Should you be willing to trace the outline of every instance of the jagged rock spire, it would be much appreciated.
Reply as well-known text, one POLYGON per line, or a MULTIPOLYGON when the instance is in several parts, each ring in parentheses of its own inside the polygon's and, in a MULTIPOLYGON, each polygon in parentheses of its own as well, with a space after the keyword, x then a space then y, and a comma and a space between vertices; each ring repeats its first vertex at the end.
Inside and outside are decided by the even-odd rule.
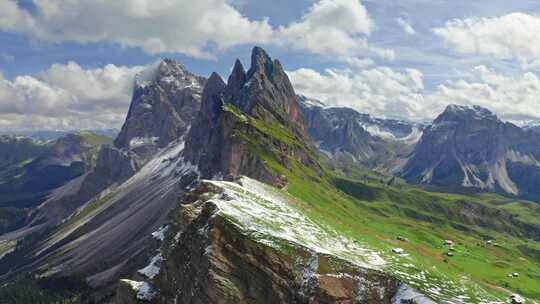
POLYGON ((201 110, 187 137, 184 152, 185 160, 198 166, 200 174, 204 178, 235 176, 239 174, 245 174, 266 180, 272 183, 279 179, 269 173, 259 157, 247 148, 248 145, 239 134, 243 132, 255 132, 242 122, 249 116, 268 123, 281 125, 297 135, 300 141, 307 138, 304 128, 300 107, 293 88, 279 61, 271 59, 261 47, 254 47, 251 58, 252 62, 247 74, 241 62, 237 59, 226 86, 219 74, 213 73, 208 80, 203 93, 201 110), (245 115, 240 115, 233 109, 224 107, 225 103, 232 105, 245 115))
POLYGON ((242 75, 241 65, 235 64, 235 68, 231 76, 235 81, 228 84, 227 90, 233 104, 245 112, 251 115, 262 111, 267 113, 265 119, 272 117, 280 123, 304 133, 304 127, 303 120, 299 104, 293 87, 283 68, 278 60, 272 60, 270 57, 262 48, 255 46, 252 51, 251 58, 251 66, 241 87, 236 79, 242 75))
POLYGON ((201 110, 200 112, 204 119, 209 121, 205 121, 206 124, 216 119, 223 104, 222 96, 226 89, 226 85, 219 74, 213 72, 207 82, 205 86, 203 91, 202 98, 201 110))
POLYGON ((251 60, 251 65, 250 69, 248 73, 249 77, 258 72, 268 74, 268 75, 272 73, 273 62, 270 57, 265 50, 257 46, 252 49, 251 60))
POLYGON ((242 64, 239 59, 236 59, 234 67, 228 79, 227 86, 227 101, 236 104, 240 98, 241 93, 242 89, 246 82, 247 77, 246 72, 242 64))

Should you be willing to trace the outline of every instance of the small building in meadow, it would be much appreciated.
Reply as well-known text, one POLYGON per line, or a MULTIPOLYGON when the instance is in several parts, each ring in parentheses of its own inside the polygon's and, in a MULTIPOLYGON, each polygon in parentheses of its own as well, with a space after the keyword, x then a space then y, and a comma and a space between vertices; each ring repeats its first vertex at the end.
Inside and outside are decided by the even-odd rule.
POLYGON ((403 254, 404 252, 405 251, 401 248, 393 248, 392 251, 393 253, 398 254, 403 254))

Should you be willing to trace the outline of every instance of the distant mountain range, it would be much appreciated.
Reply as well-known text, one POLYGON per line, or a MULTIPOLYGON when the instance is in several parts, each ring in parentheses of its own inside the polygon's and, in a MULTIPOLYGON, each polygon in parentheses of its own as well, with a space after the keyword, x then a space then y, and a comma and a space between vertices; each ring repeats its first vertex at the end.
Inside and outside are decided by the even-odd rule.
POLYGON ((1 149, 0 155, 0 206, 9 206, 13 205, 31 207, 38 204, 53 190, 92 169, 95 165, 100 145, 111 142, 111 138, 88 133, 80 133, 78 134, 68 134, 55 140, 45 142, 23 137, 0 136, 0 145, 1 149))
POLYGON ((301 96, 300 100, 303 106, 303 112, 310 135, 321 152, 340 162, 358 163, 368 168, 401 176, 411 183, 435 186, 439 189, 453 191, 472 189, 479 191, 488 191, 540 201, 540 144, 537 126, 531 125, 521 128, 511 123, 502 121, 494 114, 485 108, 450 105, 429 125, 417 124, 408 122, 375 118, 348 108, 335 108, 323 107, 321 103, 301 96))
POLYGON ((326 107, 320 102, 303 96, 299 96, 302 109, 308 131, 317 148, 327 156, 339 163, 346 163, 386 173, 393 173, 399 171, 403 164, 422 135, 425 126, 421 124, 389 119, 374 118, 368 114, 361 113, 349 108, 326 107))
POLYGON ((107 137, 114 138, 118 135, 119 131, 118 129, 92 129, 88 130, 75 130, 71 131, 49 130, 38 130, 32 131, 28 130, 10 131, 0 131, 0 135, 4 135, 12 137, 16 137, 17 136, 22 137, 26 137, 37 140, 44 141, 54 140, 69 134, 80 133, 90 133, 98 135, 107 137))
POLYGON ((538 134, 530 130, 520 128, 513 124, 503 122, 494 114, 485 108, 450 105, 445 111, 434 120, 433 124, 426 128, 409 161, 401 173, 409 181, 414 183, 429 184, 444 188, 472 188, 480 190, 490 191, 537 200, 540 200, 540 138, 538 134))

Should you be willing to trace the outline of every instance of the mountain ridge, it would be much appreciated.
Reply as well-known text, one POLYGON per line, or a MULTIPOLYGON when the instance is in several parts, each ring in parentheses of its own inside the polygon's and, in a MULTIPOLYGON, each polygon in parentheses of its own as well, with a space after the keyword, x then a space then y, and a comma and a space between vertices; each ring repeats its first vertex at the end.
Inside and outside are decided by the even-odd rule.
POLYGON ((183 65, 171 59, 164 59, 139 73, 135 78, 133 96, 124 124, 114 143, 119 149, 131 150, 146 160, 150 158, 158 149, 163 148, 187 131, 190 123, 199 109, 201 100, 201 92, 206 80, 189 72, 183 65))

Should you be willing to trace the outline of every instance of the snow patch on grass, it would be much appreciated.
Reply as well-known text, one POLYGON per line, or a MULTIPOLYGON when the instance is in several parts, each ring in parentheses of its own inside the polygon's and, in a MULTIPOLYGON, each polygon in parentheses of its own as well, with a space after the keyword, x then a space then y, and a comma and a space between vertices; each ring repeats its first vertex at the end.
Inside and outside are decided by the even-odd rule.
POLYGON ((411 256, 407 254, 396 255, 391 252, 391 248, 380 251, 374 250, 367 245, 339 234, 338 232, 331 228, 316 222, 307 217, 302 210, 298 209, 299 204, 295 204, 296 199, 285 192, 249 178, 243 176, 238 182, 216 181, 203 181, 223 189, 223 193, 216 194, 210 201, 218 206, 218 213, 229 219, 246 234, 259 242, 277 248, 281 247, 276 240, 285 240, 304 247, 318 253, 332 255, 361 267, 382 270, 393 275, 409 286, 409 290, 402 297, 414 296, 419 303, 435 303, 429 297, 439 303, 457 304, 474 303, 503 303, 488 293, 480 286, 467 278, 457 280, 449 277, 437 269, 426 269, 416 266, 418 262, 411 256), (424 294, 423 298, 416 298, 420 294, 417 290, 424 294))
POLYGON ((280 245, 274 243, 276 238, 288 241, 302 246, 319 253, 333 255, 364 268, 379 269, 386 263, 377 252, 369 249, 358 242, 345 237, 328 227, 323 227, 305 216, 290 203, 295 200, 286 193, 247 177, 243 177, 239 183, 223 181, 205 181, 224 189, 224 193, 210 200, 219 207, 219 212, 228 217, 232 218, 240 228, 255 239, 267 244, 271 244, 277 247, 280 245))

